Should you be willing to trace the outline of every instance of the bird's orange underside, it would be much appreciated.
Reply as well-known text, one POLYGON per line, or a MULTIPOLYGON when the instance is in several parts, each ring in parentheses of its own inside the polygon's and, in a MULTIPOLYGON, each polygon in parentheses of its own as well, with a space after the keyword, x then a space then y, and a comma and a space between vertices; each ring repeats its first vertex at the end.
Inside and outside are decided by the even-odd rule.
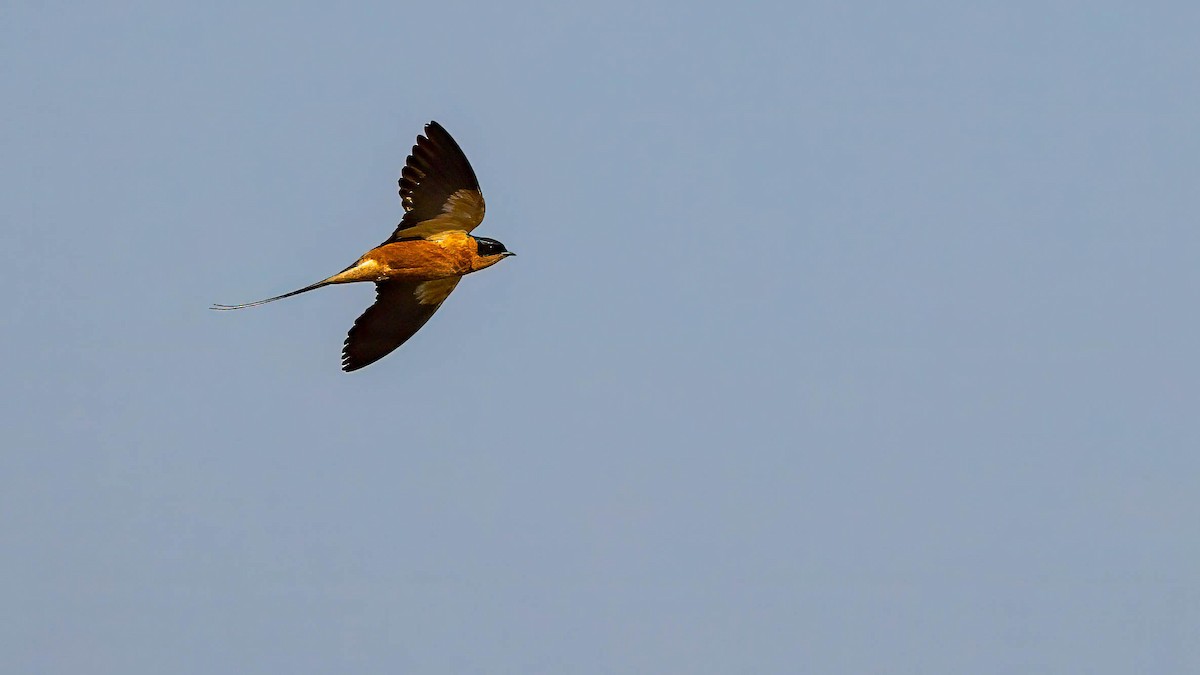
POLYGON ((473 247, 470 239, 465 233, 457 232, 430 239, 410 240, 385 244, 369 251, 351 268, 330 278, 329 283, 345 283, 366 281, 377 282, 388 280, 401 281, 420 281, 462 276, 473 271, 473 247))

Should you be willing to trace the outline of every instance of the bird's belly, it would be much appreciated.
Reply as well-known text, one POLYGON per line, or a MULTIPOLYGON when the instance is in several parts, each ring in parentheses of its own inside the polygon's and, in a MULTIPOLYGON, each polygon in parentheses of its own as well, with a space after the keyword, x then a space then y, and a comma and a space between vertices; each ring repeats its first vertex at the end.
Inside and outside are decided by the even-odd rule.
POLYGON ((388 244, 373 251, 370 260, 375 263, 375 271, 378 275, 378 280, 403 280, 414 281, 438 279, 464 275, 471 271, 470 258, 457 251, 449 250, 435 243, 427 241, 410 241, 388 244))

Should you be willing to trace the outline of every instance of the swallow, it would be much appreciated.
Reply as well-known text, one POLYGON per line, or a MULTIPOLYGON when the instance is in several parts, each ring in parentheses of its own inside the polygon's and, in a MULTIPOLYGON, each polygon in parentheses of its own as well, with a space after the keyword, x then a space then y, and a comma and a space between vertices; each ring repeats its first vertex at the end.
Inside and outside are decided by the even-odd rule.
POLYGON ((475 173, 458 144, 442 126, 432 120, 418 136, 399 178, 399 193, 404 211, 402 220, 388 239, 337 274, 294 291, 243 305, 212 305, 213 310, 234 310, 257 306, 334 284, 373 282, 376 286, 376 300, 351 327, 342 350, 342 369, 348 373, 370 365, 400 347, 426 323, 455 288, 463 276, 489 267, 514 254, 497 240, 469 234, 484 220, 485 204, 475 173))

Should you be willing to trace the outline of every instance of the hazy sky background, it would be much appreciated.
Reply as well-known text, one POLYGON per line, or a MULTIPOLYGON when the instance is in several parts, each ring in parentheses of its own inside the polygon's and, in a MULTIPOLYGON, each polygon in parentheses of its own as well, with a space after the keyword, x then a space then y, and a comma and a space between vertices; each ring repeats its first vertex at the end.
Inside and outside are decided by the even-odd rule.
POLYGON ((0 10, 2 277, 0 511, 0 671, 55 674, 368 673, 1176 673, 1200 671, 1200 227, 1200 6, 1193 2, 879 2, 329 3, 5 3, 0 10), (370 285, 332 288, 245 312, 213 313, 206 306, 279 294, 333 273, 385 238, 402 215, 394 183, 415 136, 430 118, 444 123, 472 160, 490 207, 479 234, 498 238, 520 256, 466 279, 435 318, 401 350, 358 374, 338 370, 344 332, 374 296, 370 285))

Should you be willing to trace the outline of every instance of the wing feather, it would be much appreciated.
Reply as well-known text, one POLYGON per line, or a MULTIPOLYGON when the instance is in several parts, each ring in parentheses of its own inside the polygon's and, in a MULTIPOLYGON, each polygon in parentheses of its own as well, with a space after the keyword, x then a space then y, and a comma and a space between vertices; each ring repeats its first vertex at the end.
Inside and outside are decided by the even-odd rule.
POLYGON ((357 370, 373 363, 395 350, 415 334, 432 316, 456 286, 461 277, 451 277, 432 281, 416 282, 383 281, 376 284, 377 294, 376 301, 356 320, 345 341, 342 356, 342 368, 347 372, 357 370))
POLYGON ((399 183, 399 194, 406 213, 393 234, 385 243, 411 238, 424 237, 450 230, 471 231, 482 222, 485 212, 485 203, 474 171, 458 144, 439 123, 431 121, 417 139, 402 171, 399 183))

